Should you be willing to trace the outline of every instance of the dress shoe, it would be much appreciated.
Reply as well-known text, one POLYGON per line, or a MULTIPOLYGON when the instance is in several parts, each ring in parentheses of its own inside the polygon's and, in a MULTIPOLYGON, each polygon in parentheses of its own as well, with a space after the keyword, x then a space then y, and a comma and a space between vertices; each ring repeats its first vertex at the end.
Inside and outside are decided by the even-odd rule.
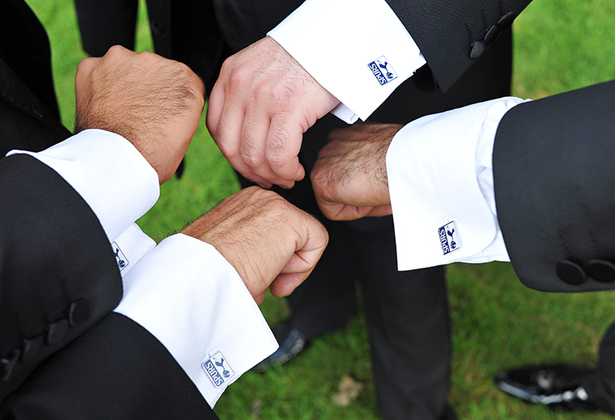
POLYGON ((281 365, 289 361, 294 358, 308 346, 309 340, 298 329, 291 326, 289 322, 283 322, 273 327, 272 331, 276 339, 280 345, 279 349, 267 358, 255 366, 252 370, 256 372, 261 373, 274 366, 281 365))
POLYGON ((533 366, 500 372, 495 375, 495 384, 504 392, 530 403, 541 404, 553 409, 599 411, 604 411, 589 400, 588 394, 581 384, 581 378, 585 375, 595 372, 589 369, 576 368, 563 365, 556 365, 552 366, 533 366))

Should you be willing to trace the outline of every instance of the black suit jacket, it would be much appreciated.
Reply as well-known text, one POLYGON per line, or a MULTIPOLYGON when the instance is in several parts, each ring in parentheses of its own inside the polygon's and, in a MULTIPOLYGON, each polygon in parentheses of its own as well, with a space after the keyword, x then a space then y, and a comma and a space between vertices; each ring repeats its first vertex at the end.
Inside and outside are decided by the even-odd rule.
MULTIPOLYGON (((27 154, 0 158, 0 330, 0 418, 22 419, 69 418, 133 419, 138 418, 217 418, 194 385, 160 342, 132 320, 112 312, 122 297, 121 277, 108 239, 96 216, 79 194, 54 171, 27 154)), ((49 45, 42 26, 22 0, 4 0, 0 5, 0 144, 2 155, 14 148, 39 151, 68 137, 70 133, 59 121, 51 80, 49 45)))
MULTIPOLYGON (((210 93, 223 60, 229 55, 258 40, 301 4, 303 0, 204 0, 197 2, 186 0, 147 0, 151 28, 156 52, 166 57, 173 58, 188 64, 204 81, 210 93)), ((514 19, 529 4, 531 0, 456 0, 386 0, 416 42, 429 64, 412 79, 424 90, 433 90, 436 86, 447 92, 503 32, 507 32, 514 19)), ((131 39, 134 35, 134 20, 136 16, 136 0, 110 0, 103 5, 96 0, 75 0, 84 46, 90 55, 102 55, 113 44, 131 45, 131 39)), ((501 71, 506 72, 507 66, 504 62, 501 71)))
POLYGON ((425 58, 438 86, 445 91, 451 88, 463 73, 467 71, 503 31, 509 28, 513 21, 532 0, 402 0, 386 0, 390 6, 404 25, 418 46, 425 58))
POLYGON ((556 292, 576 292, 613 289, 615 285, 615 171, 612 164, 615 154, 615 80, 586 88, 519 105, 511 109, 503 118, 497 130, 493 161, 496 203, 498 218, 513 267, 523 283, 534 289, 556 292))

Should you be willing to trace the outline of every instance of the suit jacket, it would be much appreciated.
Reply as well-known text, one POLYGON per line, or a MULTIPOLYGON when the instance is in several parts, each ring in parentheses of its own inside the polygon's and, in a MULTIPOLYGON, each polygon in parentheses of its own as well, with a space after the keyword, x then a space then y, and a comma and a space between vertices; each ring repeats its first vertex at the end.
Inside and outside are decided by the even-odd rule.
POLYGON ((461 0, 457 1, 445 0, 386 0, 404 25, 418 46, 425 58, 437 84, 444 91, 450 89, 463 73, 467 71, 484 53, 499 35, 511 26, 513 21, 532 0, 505 0, 489 1, 461 0))
MULTIPOLYGON (((185 0, 147 0, 151 29, 156 52, 166 57, 176 59, 189 65, 204 80, 208 93, 213 87, 223 61, 226 57, 258 40, 301 4, 303 0, 207 0, 196 2, 185 0)), ((447 92, 460 78, 489 48, 502 33, 507 33, 514 19, 529 4, 531 0, 463 1, 437 0, 386 0, 416 42, 429 64, 412 78, 422 90, 430 91, 437 87, 447 92)), ((92 55, 102 55, 113 44, 132 45, 137 3, 133 0, 112 0, 103 4, 95 0, 75 0, 84 47, 92 55)))
POLYGON ((613 289, 615 285, 615 244, 612 237, 615 230, 615 173, 613 169, 615 121, 615 80, 586 88, 519 105, 511 109, 504 117, 498 126, 493 155, 494 184, 498 219, 513 267, 523 283, 534 289, 556 292, 576 292, 613 289))
MULTIPOLYGON (((122 297, 122 281, 109 241, 95 214, 77 192, 54 171, 31 156, 15 155, 0 158, 0 312, 0 418, 23 419, 66 418, 217 418, 194 385, 160 342, 139 325, 122 315, 111 313, 122 297)), ((39 151, 71 135, 59 122, 51 80, 48 40, 42 26, 22 0, 4 0, 0 5, 0 142, 3 154, 14 148, 39 151), (15 29, 11 37, 7 37, 6 28, 15 29)))

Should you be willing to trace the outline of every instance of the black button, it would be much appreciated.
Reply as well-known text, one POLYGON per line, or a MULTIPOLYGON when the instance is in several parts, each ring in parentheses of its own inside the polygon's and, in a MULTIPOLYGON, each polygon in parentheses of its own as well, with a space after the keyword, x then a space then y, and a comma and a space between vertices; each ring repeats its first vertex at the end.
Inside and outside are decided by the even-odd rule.
POLYGON ((587 280, 587 276, 585 272, 582 267, 575 263, 569 260, 563 260, 558 262, 556 266, 556 273, 559 278, 563 281, 571 285, 578 285, 582 284, 587 280))
POLYGON ((66 335, 69 328, 69 324, 68 320, 65 319, 49 324, 47 328, 47 344, 56 344, 62 341, 66 335))
POLYGON ((35 337, 23 340, 23 349, 22 360, 27 361, 33 358, 33 357, 43 345, 45 339, 45 335, 41 335, 35 337))
POLYGON ((499 34, 500 30, 499 26, 497 25, 493 25, 487 32, 484 38, 485 44, 489 44, 495 40, 499 34))
POLYGON ((475 59, 479 57, 485 50, 485 42, 480 40, 478 41, 474 41, 472 44, 472 48, 470 53, 470 57, 471 59, 475 59))
POLYGON ((82 299, 76 301, 72 303, 69 309, 68 319, 71 326, 76 326, 81 324, 87 320, 90 315, 90 306, 87 300, 82 299))
POLYGON ((512 23, 514 21, 515 17, 515 16, 514 12, 507 12, 503 17, 498 20, 497 24, 501 30, 507 29, 512 23))
POLYGON ((8 358, 0 359, 0 369, 1 369, 0 373, 2 381, 7 382, 10 378, 17 362, 20 358, 21 352, 19 349, 15 349, 8 358))
POLYGON ((615 281, 615 264, 605 260, 590 260, 587 266, 587 272, 590 277, 599 282, 604 283, 610 283, 615 281))

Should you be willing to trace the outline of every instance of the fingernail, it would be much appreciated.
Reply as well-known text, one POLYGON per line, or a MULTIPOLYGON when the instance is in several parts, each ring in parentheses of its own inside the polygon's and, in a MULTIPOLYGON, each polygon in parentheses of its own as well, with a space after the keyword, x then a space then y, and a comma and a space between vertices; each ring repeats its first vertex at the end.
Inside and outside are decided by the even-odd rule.
POLYGON ((255 183, 260 187, 264 189, 270 189, 272 185, 271 184, 267 185, 262 183, 257 183, 259 182, 255 183))

